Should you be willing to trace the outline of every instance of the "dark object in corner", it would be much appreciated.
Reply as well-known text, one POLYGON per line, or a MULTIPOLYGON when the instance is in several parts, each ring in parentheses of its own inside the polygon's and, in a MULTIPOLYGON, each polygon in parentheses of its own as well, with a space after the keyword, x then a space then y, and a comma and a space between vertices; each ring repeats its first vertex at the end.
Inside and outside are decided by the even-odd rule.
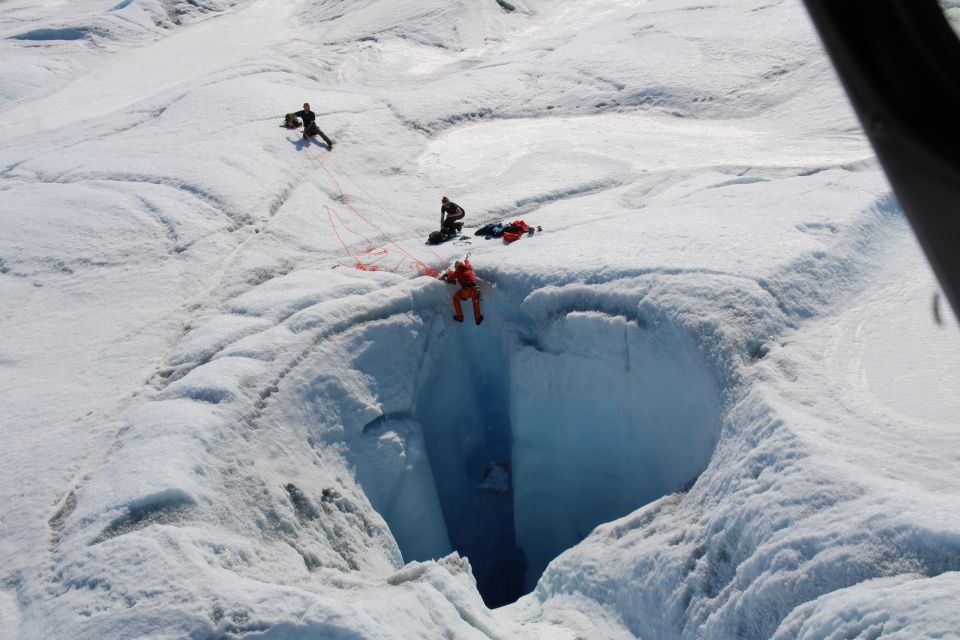
POLYGON ((960 127, 957 120, 960 109, 960 42, 936 0, 804 0, 834 65, 902 207, 956 315, 960 318, 960 127))

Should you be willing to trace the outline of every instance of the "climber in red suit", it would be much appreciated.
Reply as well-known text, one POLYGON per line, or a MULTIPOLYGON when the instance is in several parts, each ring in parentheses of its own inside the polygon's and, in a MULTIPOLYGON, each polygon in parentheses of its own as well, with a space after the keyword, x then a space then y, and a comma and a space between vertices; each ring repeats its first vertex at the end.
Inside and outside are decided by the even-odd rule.
POLYGON ((441 279, 451 284, 458 284, 461 288, 453 297, 455 313, 454 319, 458 322, 463 322, 463 313, 461 305, 461 300, 471 299, 475 321, 477 325, 481 324, 484 318, 480 313, 480 292, 469 260, 465 258, 463 261, 457 261, 453 269, 448 271, 441 279))

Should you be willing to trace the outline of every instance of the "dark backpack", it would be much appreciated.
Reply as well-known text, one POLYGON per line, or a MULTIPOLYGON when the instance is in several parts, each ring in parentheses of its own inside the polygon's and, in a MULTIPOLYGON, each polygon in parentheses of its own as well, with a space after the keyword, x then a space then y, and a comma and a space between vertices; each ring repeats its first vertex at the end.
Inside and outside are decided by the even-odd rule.
POLYGON ((299 128, 302 124, 300 120, 292 113, 288 113, 285 117, 285 121, 283 126, 289 129, 295 129, 299 128))
POLYGON ((441 231, 437 230, 430 233, 428 237, 427 243, 433 245, 442 243, 446 238, 445 234, 441 231))

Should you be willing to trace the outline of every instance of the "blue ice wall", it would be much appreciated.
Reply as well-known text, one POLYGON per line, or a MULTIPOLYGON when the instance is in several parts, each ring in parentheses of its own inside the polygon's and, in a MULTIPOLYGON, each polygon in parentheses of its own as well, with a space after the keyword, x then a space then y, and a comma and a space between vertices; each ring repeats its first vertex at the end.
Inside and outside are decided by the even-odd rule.
POLYGON ((499 320, 477 327, 470 323, 458 324, 448 323, 437 331, 421 368, 419 391, 413 413, 422 427, 450 542, 460 554, 469 558, 481 593, 489 607, 510 603, 521 595, 526 564, 517 545, 513 521, 513 505, 508 476, 512 446, 509 417, 510 394, 507 363, 502 336, 503 322, 499 320))
POLYGON ((707 465, 719 433, 722 395, 694 340, 671 325, 645 329, 624 318, 592 313, 572 313, 557 321, 540 336, 539 345, 523 347, 512 355, 510 416, 513 438, 513 493, 517 541, 529 563, 525 578, 525 590, 532 589, 549 561, 584 538, 597 525, 622 516, 662 496, 680 490, 693 481, 707 465))
POLYGON ((366 425, 363 430, 363 436, 351 446, 358 480, 371 504, 388 524, 405 560, 426 560, 445 556, 454 550, 448 536, 422 431, 422 426, 414 420, 402 414, 381 417, 366 425))
POLYGON ((415 376, 412 405, 367 426, 367 451, 357 451, 358 475, 373 504, 391 527, 406 561, 443 557, 452 548, 469 558, 480 591, 489 607, 510 603, 533 588, 549 561, 587 536, 595 526, 623 516, 664 495, 682 490, 694 481, 710 460, 720 428, 722 395, 695 337, 669 321, 645 327, 623 317, 580 311, 551 316, 539 327, 522 313, 520 306, 491 295, 484 302, 485 324, 455 323, 444 315, 423 317, 423 351, 415 364, 403 364, 414 355, 398 356, 404 363, 362 369, 382 395, 399 384, 393 371, 407 371, 415 376))

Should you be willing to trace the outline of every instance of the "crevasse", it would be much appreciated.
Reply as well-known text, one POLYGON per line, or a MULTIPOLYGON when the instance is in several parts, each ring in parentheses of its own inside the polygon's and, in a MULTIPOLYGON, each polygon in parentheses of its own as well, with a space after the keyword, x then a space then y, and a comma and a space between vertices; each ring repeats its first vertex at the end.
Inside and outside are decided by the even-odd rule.
POLYGON ((587 536, 596 525, 621 517, 658 498, 687 488, 707 465, 720 431, 722 393, 694 337, 670 322, 643 327, 638 320, 591 311, 562 312, 540 327, 524 315, 517 305, 485 300, 487 321, 480 327, 435 321, 418 370, 414 403, 406 412, 381 417, 368 425, 364 432, 380 441, 402 443, 384 451, 401 451, 407 468, 401 482, 382 487, 369 456, 358 457, 358 477, 374 506, 389 524, 406 561, 441 557, 454 550, 469 558, 481 594, 490 607, 508 604, 533 588, 549 561, 587 536))

